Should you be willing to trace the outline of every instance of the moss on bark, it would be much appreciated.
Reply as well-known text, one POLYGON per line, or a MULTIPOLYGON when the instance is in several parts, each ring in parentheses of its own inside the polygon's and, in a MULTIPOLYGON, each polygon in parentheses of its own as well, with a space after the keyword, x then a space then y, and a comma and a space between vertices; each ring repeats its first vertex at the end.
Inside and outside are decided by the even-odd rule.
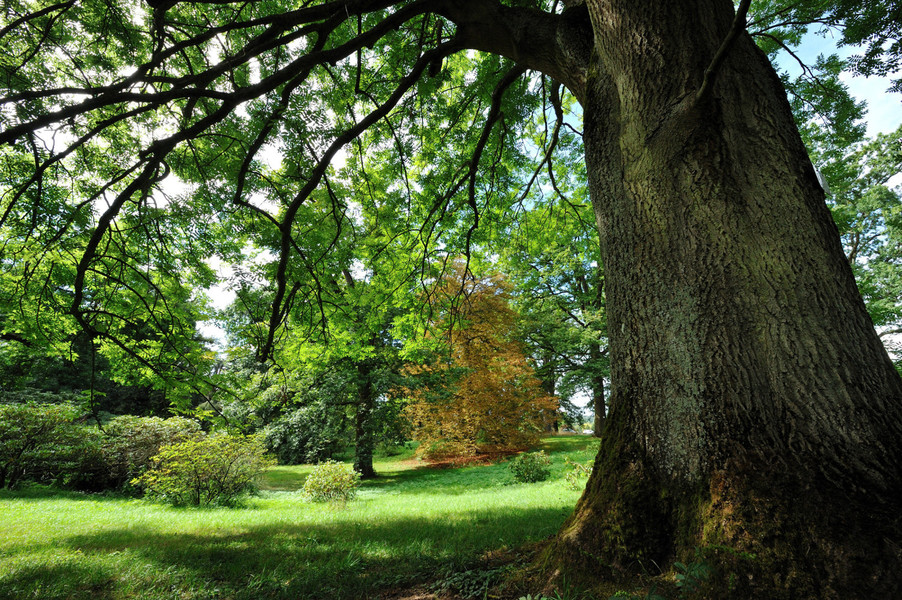
POLYGON ((770 599, 774 600, 890 598, 902 588, 902 525, 898 514, 865 498, 830 487, 812 477, 799 476, 805 469, 755 465, 735 465, 713 473, 705 484, 693 485, 661 478, 645 465, 639 452, 621 437, 603 441, 590 486, 556 540, 545 549, 541 563, 547 578, 603 588, 611 582, 635 582, 637 577, 662 573, 664 579, 672 581, 681 570, 673 567, 676 561, 692 567, 703 564, 710 575, 696 582, 691 598, 770 599))

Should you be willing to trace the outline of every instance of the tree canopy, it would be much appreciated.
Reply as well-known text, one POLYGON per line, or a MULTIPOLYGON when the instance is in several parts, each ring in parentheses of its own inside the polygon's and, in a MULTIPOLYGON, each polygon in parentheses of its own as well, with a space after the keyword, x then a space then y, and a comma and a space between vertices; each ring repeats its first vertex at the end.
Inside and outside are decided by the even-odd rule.
MULTIPOLYGON (((193 322, 211 317, 202 293, 216 280, 210 258, 241 266, 254 247, 273 258, 239 270, 239 280, 268 289, 257 346, 261 357, 270 357, 289 309, 308 310, 308 326, 320 320, 329 282, 352 259, 335 257, 338 240, 350 230, 370 229, 369 252, 410 260, 392 268, 428 279, 435 258, 470 252, 487 220, 519 206, 534 193, 570 194, 558 166, 579 149, 580 135, 562 144, 577 119, 565 116, 582 95, 591 33, 581 2, 525 2, 369 1, 292 3, 273 1, 246 3, 98 1, 48 3, 24 1, 6 3, 1 38, 6 51, 2 66, 2 145, 3 329, 7 339, 39 339, 55 352, 76 327, 89 332, 110 356, 179 382, 192 377, 186 365, 202 359, 193 322)), ((822 114, 840 128, 853 126, 855 113, 835 77, 842 66, 863 74, 892 72, 899 59, 897 6, 873 2, 866 9, 845 0, 784 5, 773 1, 753 3, 747 26, 769 53, 792 48, 812 26, 840 32, 840 43, 862 45, 863 53, 847 64, 830 57, 787 84, 811 116, 822 114)))

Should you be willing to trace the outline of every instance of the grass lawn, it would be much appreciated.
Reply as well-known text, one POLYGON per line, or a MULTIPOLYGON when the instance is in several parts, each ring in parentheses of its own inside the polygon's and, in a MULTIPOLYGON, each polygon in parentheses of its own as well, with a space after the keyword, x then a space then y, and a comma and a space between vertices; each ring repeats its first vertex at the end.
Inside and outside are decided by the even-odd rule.
POLYGON ((278 466, 267 472, 260 497, 250 498, 242 508, 189 509, 112 496, 78 494, 39 488, 0 493, 0 599, 141 599, 377 598, 384 592, 468 570, 488 551, 513 547, 553 535, 572 510, 580 493, 566 487, 564 456, 586 463, 598 445, 590 436, 547 438, 542 445, 553 457, 551 480, 535 484, 513 484, 505 464, 448 469, 426 469, 406 455, 376 460, 378 479, 364 482, 358 498, 344 506, 307 503, 298 491, 311 466, 278 466))

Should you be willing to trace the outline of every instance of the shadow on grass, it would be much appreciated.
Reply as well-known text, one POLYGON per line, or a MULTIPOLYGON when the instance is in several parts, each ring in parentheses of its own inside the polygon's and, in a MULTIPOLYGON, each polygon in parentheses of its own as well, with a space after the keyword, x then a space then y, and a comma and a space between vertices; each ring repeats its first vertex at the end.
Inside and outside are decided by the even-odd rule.
MULTIPOLYGON (((450 469, 423 467, 413 469, 392 471, 386 470, 378 473, 378 478, 367 480, 362 484, 363 489, 388 490, 395 490, 406 495, 429 494, 449 495, 453 496, 467 494, 482 490, 493 489, 510 484, 516 484, 508 467, 508 460, 493 464, 450 469)), ((551 454, 552 462, 551 475, 547 481, 552 482, 563 480, 570 469, 561 457, 551 454)), ((579 461, 584 461, 593 457, 595 453, 587 453, 585 457, 573 457, 579 461)), ((581 450, 585 446, 574 444, 576 450, 581 450)))
MULTIPOLYGON (((392 488, 403 489, 404 493, 436 493, 436 483, 440 482, 441 494, 457 495, 508 483, 511 479, 507 467, 508 457, 501 457, 496 463, 452 468, 437 466, 424 462, 414 465, 407 464, 403 467, 396 467, 397 463, 376 464, 377 478, 363 481, 363 488, 381 490, 392 488)), ((272 468, 264 475, 262 489, 270 491, 294 491, 302 489, 311 465, 287 465, 272 468)), ((552 456, 552 460, 561 463, 563 459, 554 457, 558 453, 570 453, 597 450, 598 439, 591 436, 574 434, 544 438, 538 449, 544 450, 552 456)), ((563 474, 553 470, 552 480, 562 478, 563 474)))
MULTIPOLYGON (((475 466, 452 469, 432 467, 426 464, 410 468, 393 468, 387 464, 377 468, 377 477, 361 481, 363 489, 387 490, 394 489, 400 492, 416 494, 420 493, 457 495, 502 484, 507 477, 506 463, 475 466)), ((267 471, 261 480, 261 489, 268 491, 297 491, 302 489, 309 470, 301 466, 278 466, 267 471)))
POLYGON ((115 597, 114 582, 111 572, 69 562, 63 564, 27 566, 11 575, 3 576, 0 582, 0 600, 18 600, 28 598, 39 598, 43 600, 85 600, 115 597))
MULTIPOLYGON (((181 598, 204 598, 204 590, 217 590, 224 597, 239 599, 266 598, 379 598, 379 592, 431 579, 441 568, 462 569, 485 552, 505 546, 513 546, 554 534, 566 516, 564 510, 550 509, 470 511, 441 521, 417 518, 392 519, 375 523, 359 522, 310 525, 275 524, 250 527, 239 533, 201 535, 164 533, 139 527, 71 537, 64 543, 70 548, 90 556, 127 553, 140 562, 151 562, 160 573, 176 574, 183 587, 181 598)), ((106 588, 97 591, 96 598, 112 598, 122 595, 120 590, 106 588)), ((163 589, 135 590, 141 598, 155 598, 163 589)), ((154 586, 173 587, 162 580, 154 586)))
POLYGON ((46 485, 34 484, 28 484, 12 490, 6 489, 0 489, 0 500, 12 500, 28 502, 33 501, 59 500, 74 501, 119 502, 129 497, 112 492, 96 493, 90 493, 67 490, 46 485))
POLYGON ((463 495, 490 488, 495 488, 508 482, 511 479, 506 462, 489 465, 465 467, 454 469, 423 467, 412 469, 392 471, 386 470, 378 473, 377 478, 364 481, 362 485, 363 489, 392 489, 407 495, 429 494, 434 495, 463 495))

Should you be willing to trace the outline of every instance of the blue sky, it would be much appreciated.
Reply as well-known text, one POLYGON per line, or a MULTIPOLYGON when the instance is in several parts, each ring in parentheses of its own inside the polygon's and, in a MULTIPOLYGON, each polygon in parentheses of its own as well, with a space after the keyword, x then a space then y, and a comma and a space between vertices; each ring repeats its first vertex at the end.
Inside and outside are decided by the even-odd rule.
MULTIPOLYGON (((885 133, 895 130, 902 122, 902 94, 887 92, 892 80, 885 77, 871 77, 867 78, 845 73, 840 77, 848 86, 853 96, 868 103, 868 111, 866 118, 868 135, 872 137, 879 133, 885 133)), ((805 36, 797 54, 801 60, 810 65, 814 64, 819 54, 837 54, 842 58, 846 58, 857 53, 855 48, 849 47, 837 48, 835 38, 829 34, 825 36, 811 33, 805 36)), ((778 61, 778 65, 796 76, 800 71, 798 63, 784 52, 778 61)))

